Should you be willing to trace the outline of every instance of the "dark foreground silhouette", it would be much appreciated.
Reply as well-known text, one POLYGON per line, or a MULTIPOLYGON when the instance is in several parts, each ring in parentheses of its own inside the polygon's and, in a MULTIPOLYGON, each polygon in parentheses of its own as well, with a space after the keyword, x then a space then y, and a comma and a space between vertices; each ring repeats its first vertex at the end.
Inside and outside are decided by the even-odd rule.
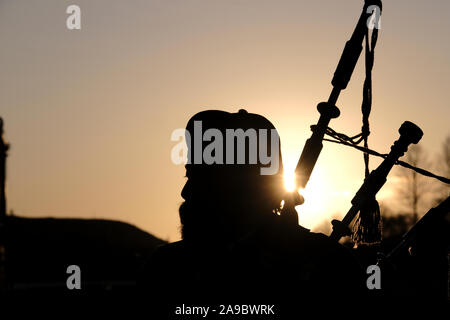
POLYGON ((32 298, 47 297, 54 298, 66 295, 109 296, 120 295, 135 291, 137 281, 143 264, 158 246, 165 242, 129 224, 110 220, 70 219, 39 218, 37 219, 8 216, 6 229, 7 259, 6 269, 9 288, 7 295, 32 298), (67 290, 66 281, 69 275, 65 271, 69 265, 78 265, 81 270, 81 290, 67 290))
MULTIPOLYGON (((404 233, 412 227, 404 216, 384 218, 384 238, 379 246, 361 246, 355 250, 351 245, 342 246, 323 234, 313 233, 298 225, 293 205, 302 201, 293 194, 286 194, 283 185, 283 171, 278 137, 271 139, 276 132, 272 124, 264 117, 241 110, 235 114, 219 111, 208 111, 197 114, 188 123, 187 130, 192 133, 196 121, 201 121, 203 132, 213 128, 226 137, 226 129, 255 130, 258 156, 261 151, 261 140, 268 143, 262 152, 267 152, 269 163, 261 161, 261 156, 253 163, 249 163, 250 137, 244 139, 245 163, 237 164, 239 146, 233 149, 232 164, 215 163, 211 165, 191 163, 186 165, 187 180, 182 192, 184 200, 179 211, 183 241, 168 244, 126 223, 103 220, 61 219, 32 219, 3 215, 0 242, 6 246, 6 260, 2 260, 0 273, 7 278, 6 297, 18 297, 17 301, 44 299, 53 303, 63 296, 70 305, 80 296, 83 302, 98 303, 101 298, 109 298, 105 308, 113 307, 111 298, 118 298, 119 306, 131 301, 138 307, 147 308, 152 319, 179 318, 178 311, 201 305, 219 308, 221 304, 265 306, 284 319, 293 313, 299 315, 306 309, 334 305, 372 305, 380 306, 403 303, 443 302, 447 300, 448 292, 449 199, 445 200, 446 205, 431 218, 416 224, 413 240, 392 259, 378 259, 377 252, 389 253, 400 241, 404 233), (381 262, 382 273, 382 290, 368 290, 366 267, 381 262), (68 275, 65 271, 69 265, 77 265, 82 269, 81 290, 68 290, 66 282, 68 275), (271 174, 263 175, 261 169, 271 167, 276 158, 279 164, 271 174), (267 130, 268 136, 261 135, 262 130, 267 130)), ((230 151, 224 143, 224 150, 215 149, 211 155, 222 155, 225 160, 230 151)), ((188 148, 190 158, 198 143, 194 138, 188 148)), ((208 143, 199 148, 201 155, 208 143)))

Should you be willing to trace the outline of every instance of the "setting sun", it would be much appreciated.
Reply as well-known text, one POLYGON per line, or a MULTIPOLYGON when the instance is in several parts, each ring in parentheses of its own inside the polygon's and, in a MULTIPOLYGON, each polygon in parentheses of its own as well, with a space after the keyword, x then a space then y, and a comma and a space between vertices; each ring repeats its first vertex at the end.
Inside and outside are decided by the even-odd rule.
POLYGON ((284 174, 284 186, 287 191, 291 192, 295 190, 295 175, 294 171, 285 171, 284 174))
MULTIPOLYGON (((307 228, 314 229, 326 222, 331 221, 331 217, 336 214, 336 203, 344 201, 346 202, 348 195, 342 196, 342 193, 337 193, 332 190, 331 185, 327 181, 331 180, 327 175, 327 171, 318 166, 314 170, 306 188, 296 189, 304 197, 305 201, 304 204, 296 207, 299 219, 299 224, 307 228)), ((295 156, 286 157, 284 163, 284 186, 287 191, 291 192, 296 190, 295 177, 295 156)))

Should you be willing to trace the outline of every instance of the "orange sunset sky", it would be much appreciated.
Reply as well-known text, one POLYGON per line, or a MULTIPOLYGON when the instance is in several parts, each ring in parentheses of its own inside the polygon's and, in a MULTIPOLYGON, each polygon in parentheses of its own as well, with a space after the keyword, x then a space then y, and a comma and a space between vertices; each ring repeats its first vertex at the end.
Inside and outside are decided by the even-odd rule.
MULTIPOLYGON (((274 123, 280 134, 286 171, 293 171, 306 139, 310 136, 309 126, 318 121, 317 102, 326 101, 331 90, 331 79, 344 45, 351 35, 363 5, 363 0, 268 1, 264 0, 151 0, 41 1, 0 0, 0 114, 5 120, 5 137, 11 144, 8 160, 8 207, 18 215, 32 217, 70 217, 115 219, 131 223, 159 237, 173 241, 179 239, 178 207, 182 200, 180 193, 184 183, 184 166, 171 163, 170 153, 175 144, 170 139, 173 130, 184 127, 190 116, 199 111, 212 108, 235 112, 240 108, 266 116, 274 123), (81 7, 81 30, 67 30, 66 7, 75 3, 81 7)), ((373 76, 373 107, 371 118, 370 146, 384 154, 398 137, 398 129, 404 120, 414 121, 425 133, 420 145, 435 159, 445 138, 449 133, 450 110, 447 95, 450 91, 450 2, 446 0, 385 0, 373 76)), ((326 143, 306 191, 306 204, 298 208, 300 224, 313 229, 333 216, 342 216, 350 206, 350 201, 364 179, 362 153, 342 146, 326 143)), ((350 134, 359 133, 361 126, 361 101, 364 67, 361 58, 351 82, 338 101, 342 116, 330 122, 332 128, 350 134)), ((387 204, 396 205, 395 192, 398 180, 393 173, 378 198, 387 204)), ((374 158, 371 163, 372 169, 381 162, 374 158)))

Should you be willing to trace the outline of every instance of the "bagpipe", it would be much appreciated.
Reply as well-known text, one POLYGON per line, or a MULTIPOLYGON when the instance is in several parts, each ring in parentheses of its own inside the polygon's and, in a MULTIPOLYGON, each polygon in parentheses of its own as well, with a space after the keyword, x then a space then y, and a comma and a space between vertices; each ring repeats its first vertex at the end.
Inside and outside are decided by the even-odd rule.
MULTIPOLYGON (((370 134, 369 117, 372 106, 372 71, 374 64, 374 51, 377 41, 383 2, 379 0, 365 0, 362 12, 350 40, 347 41, 331 82, 333 87, 327 102, 320 102, 317 107, 320 117, 316 125, 311 126, 312 135, 306 142, 295 170, 296 180, 296 189, 305 188, 323 147, 323 141, 327 141, 341 144, 355 148, 364 153, 365 173, 365 180, 351 202, 352 206, 341 221, 337 220, 332 221, 333 230, 329 238, 338 242, 342 237, 352 235, 353 240, 358 244, 366 244, 381 243, 381 217, 376 195, 386 182, 389 173, 394 165, 401 165, 424 175, 435 178, 450 185, 450 179, 438 176, 421 168, 417 168, 399 160, 407 151, 409 145, 418 143, 422 137, 423 131, 413 123, 406 120, 399 129, 400 137, 392 146, 389 154, 381 154, 368 148, 368 138, 370 134), (350 137, 342 133, 338 133, 329 127, 330 120, 340 116, 340 111, 336 104, 342 90, 347 87, 363 49, 365 45, 365 78, 363 90, 362 113, 362 126, 361 133, 350 137), (370 173, 369 166, 369 154, 384 158, 383 162, 374 170, 370 173), (326 139, 326 135, 334 139, 326 139), (362 141, 365 146, 359 146, 362 141), (351 227, 353 221, 353 233, 351 227)), ((286 196, 284 213, 292 221, 295 206, 303 203, 303 197, 298 198, 297 194, 286 196)), ((448 214, 448 204, 446 208, 448 214)))
POLYGON ((394 248, 387 253, 377 252, 376 262, 381 274, 381 297, 388 299, 403 298, 407 297, 421 301, 446 302, 449 298, 448 286, 449 280, 449 264, 450 224, 448 218, 450 210, 450 196, 423 215, 421 219, 404 234, 394 248))
MULTIPOLYGON (((393 263, 401 253, 415 246, 422 238, 427 237, 435 232, 438 227, 450 212, 450 196, 449 196, 435 207, 429 210, 410 230, 403 235, 400 242, 385 256, 380 257, 380 261, 383 263, 393 263)), ((446 236, 447 238, 447 243, 450 236, 447 232, 446 236)))
POLYGON ((352 206, 345 216, 342 221, 336 220, 332 220, 333 230, 330 236, 330 239, 338 241, 344 236, 351 235, 351 233, 348 227, 359 212, 371 205, 371 202, 375 201, 375 196, 385 183, 387 179, 387 176, 396 162, 407 151, 409 144, 417 144, 423 136, 422 130, 414 124, 406 120, 399 129, 400 137, 392 146, 391 150, 384 161, 374 170, 367 176, 364 182, 352 200, 352 206))

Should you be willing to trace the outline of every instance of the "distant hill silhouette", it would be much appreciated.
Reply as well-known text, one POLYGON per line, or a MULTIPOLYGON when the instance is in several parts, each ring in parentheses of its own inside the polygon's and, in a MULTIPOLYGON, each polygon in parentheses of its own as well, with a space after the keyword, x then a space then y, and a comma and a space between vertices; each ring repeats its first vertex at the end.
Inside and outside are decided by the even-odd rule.
POLYGON ((8 277, 15 293, 27 292, 46 289, 52 291, 66 289, 67 267, 72 264, 80 266, 83 292, 90 291, 110 291, 117 288, 121 290, 134 287, 142 265, 155 249, 165 242, 127 223, 106 220, 41 218, 25 218, 10 216, 7 219, 6 237, 7 243, 8 277))

